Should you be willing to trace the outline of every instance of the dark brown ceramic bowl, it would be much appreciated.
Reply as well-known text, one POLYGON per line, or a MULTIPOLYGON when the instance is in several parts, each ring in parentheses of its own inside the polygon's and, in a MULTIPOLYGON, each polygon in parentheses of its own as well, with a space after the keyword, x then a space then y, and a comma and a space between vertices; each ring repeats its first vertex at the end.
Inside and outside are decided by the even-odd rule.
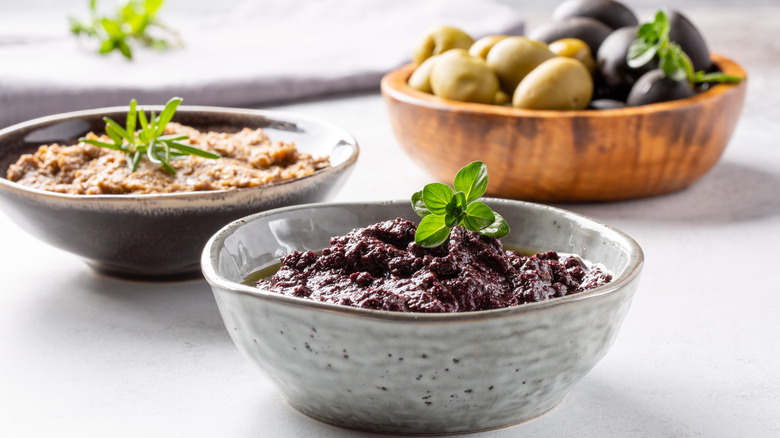
MULTIPOLYGON (((292 114, 258 110, 181 106, 176 113, 174 121, 201 129, 229 131, 247 127, 264 129, 272 140, 294 141, 298 149, 316 156, 330 155, 331 166, 306 177, 270 186, 224 191, 145 195, 72 195, 49 192, 20 185, 5 179, 7 168, 23 154, 33 152, 40 144, 72 144, 89 131, 104 132, 103 116, 122 121, 126 114, 127 107, 106 108, 68 113, 36 119, 0 130, 0 208, 23 229, 41 240, 82 257, 94 269, 105 274, 132 279, 167 280, 200 276, 200 255, 209 237, 226 224, 245 216, 277 207, 328 200, 344 184, 358 157, 359 149, 356 140, 343 129, 322 121, 292 114)), ((158 113, 162 107, 146 107, 158 113)))
MULTIPOLYGON (((614 201, 664 194, 685 188, 706 174, 719 160, 736 126, 745 97, 746 81, 736 84, 720 84, 690 98, 642 106, 608 110, 559 111, 533 110, 448 100, 412 89, 406 82, 415 68, 410 64, 389 73, 383 78, 381 88, 395 135, 407 154, 441 181, 448 181, 463 166, 474 160, 485 161, 491 174, 487 192, 490 196, 547 202, 614 201)), ((712 55, 714 64, 727 74, 746 78, 745 71, 736 63, 722 56, 712 55)))

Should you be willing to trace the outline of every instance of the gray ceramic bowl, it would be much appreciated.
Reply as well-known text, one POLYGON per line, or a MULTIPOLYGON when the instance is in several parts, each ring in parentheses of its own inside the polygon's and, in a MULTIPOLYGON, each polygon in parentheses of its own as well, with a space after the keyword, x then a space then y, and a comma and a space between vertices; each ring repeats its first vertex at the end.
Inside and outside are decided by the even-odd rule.
MULTIPOLYGON (((6 169, 22 154, 34 151, 39 145, 51 143, 71 144, 89 131, 104 132, 103 116, 123 121, 127 107, 108 108, 68 113, 37 119, 0 130, 0 206, 8 216, 29 233, 50 244, 83 257, 90 266, 106 274, 130 278, 160 280, 201 276, 199 261, 204 244, 222 226, 243 216, 277 207, 328 200, 345 182, 358 156, 359 148, 354 138, 343 129, 322 121, 291 114, 258 110, 181 106, 176 113, 174 121, 202 129, 237 130, 244 127, 263 128, 272 140, 295 141, 299 149, 315 156, 330 155, 332 166, 303 178, 270 186, 235 190, 151 195, 99 195, 93 196, 61 194, 29 188, 6 179, 6 169)), ((159 113, 162 107, 144 107, 159 113)))
POLYGON ((203 271, 214 292, 225 325, 238 348, 272 378, 288 401, 301 412, 328 423, 370 431, 411 434, 437 434, 484 430, 513 424, 541 415, 559 403, 569 389, 604 356, 614 340, 636 290, 644 256, 636 242, 618 230, 564 210, 524 202, 492 199, 486 202, 509 222, 512 230, 504 240, 507 247, 575 253, 602 264, 616 275, 612 283, 590 291, 544 302, 496 310, 454 314, 418 314, 371 310, 315 302, 271 293, 242 284, 243 279, 259 267, 267 266, 293 250, 318 250, 328 246, 329 238, 380 221, 397 217, 416 218, 408 201, 343 204, 317 204, 284 208, 250 216, 226 226, 207 243, 202 260, 203 271))

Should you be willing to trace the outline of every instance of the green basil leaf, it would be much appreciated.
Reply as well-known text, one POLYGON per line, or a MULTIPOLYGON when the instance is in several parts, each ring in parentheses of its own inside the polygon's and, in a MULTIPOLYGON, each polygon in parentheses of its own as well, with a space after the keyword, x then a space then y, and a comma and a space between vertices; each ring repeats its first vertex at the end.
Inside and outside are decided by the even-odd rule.
POLYGON ((630 68, 638 68, 647 64, 655 57, 659 46, 656 44, 650 44, 640 39, 636 39, 629 47, 627 54, 627 63, 630 68))
POLYGON ((99 53, 101 54, 105 54, 109 53, 114 50, 115 46, 115 43, 113 39, 107 39, 102 42, 102 43, 99 49, 99 53))
POLYGON ((450 232, 450 228, 446 226, 443 216, 435 215, 431 214, 423 218, 417 228, 415 235, 415 241, 418 245, 429 248, 436 247, 444 243, 448 239, 450 232))
POLYGON ((495 222, 495 213, 486 204, 476 201, 468 205, 465 216, 462 221, 462 225, 466 228, 472 231, 479 231, 495 222))
POLYGON ((103 28, 110 37, 115 40, 121 39, 125 36, 122 30, 120 25, 116 22, 112 20, 107 18, 102 18, 100 22, 103 28))
POLYGON ((645 40, 651 44, 657 40, 657 33, 655 28, 654 23, 648 23, 644 23, 638 27, 637 34, 638 38, 645 40))
POLYGON ((670 25, 668 17, 664 9, 660 9, 655 16, 654 26, 658 35, 658 40, 668 40, 669 36, 670 29, 670 25))
POLYGON ((495 219, 493 223, 479 230, 480 234, 496 238, 502 238, 509 234, 510 229, 509 226, 502 216, 498 213, 494 213, 495 215, 495 219))
POLYGON ((445 213, 458 219, 457 224, 464 213, 466 208, 465 195, 463 192, 456 192, 447 204, 445 208, 445 213))
POLYGON ((454 190, 465 193, 466 199, 466 203, 470 203, 479 198, 485 193, 488 182, 488 176, 487 167, 485 163, 481 161, 476 161, 467 165, 458 171, 454 180, 454 190))
POLYGON ((163 4, 163 0, 145 0, 144 3, 144 7, 146 11, 146 12, 149 16, 153 16, 156 12, 162 5, 163 4))
POLYGON ((452 228, 459 224, 463 216, 465 216, 465 212, 457 215, 447 214, 444 217, 444 221, 445 225, 449 228, 452 228))
POLYGON ((423 200, 425 205, 430 212, 436 215, 444 215, 446 212, 446 207, 447 205, 454 195, 454 191, 448 185, 441 183, 430 183, 425 186, 423 190, 423 200))
POLYGON ((423 201, 423 194, 422 189, 421 191, 415 192, 412 196, 411 201, 412 207, 415 213, 421 218, 423 218, 431 213, 430 212, 425 205, 423 201))
POLYGON ((663 50, 662 54, 660 57, 659 67, 663 70, 665 76, 670 79, 677 81, 681 81, 686 79, 688 75, 688 71, 681 56, 681 52, 679 50, 675 50, 674 46, 670 46, 663 50))
POLYGON ((130 46, 126 43, 124 39, 121 39, 116 41, 116 45, 122 54, 126 58, 132 60, 132 52, 130 46))

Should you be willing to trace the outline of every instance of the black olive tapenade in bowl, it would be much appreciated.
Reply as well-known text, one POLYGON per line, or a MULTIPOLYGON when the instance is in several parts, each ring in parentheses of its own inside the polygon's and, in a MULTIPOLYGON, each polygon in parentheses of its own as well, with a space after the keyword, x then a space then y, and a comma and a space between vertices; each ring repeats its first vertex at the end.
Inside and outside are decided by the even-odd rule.
MULTIPOLYGON (((297 251, 319 251, 351 230, 384 221, 416 217, 408 201, 312 204, 282 208, 252 215, 227 225, 209 240, 202 257, 203 274, 210 284, 226 327, 238 349, 273 380, 292 406, 311 417, 333 424, 366 431, 405 434, 442 434, 484 430, 518 423, 548 412, 605 355, 615 339, 636 290, 643 263, 642 250, 633 239, 618 230, 579 215, 548 206, 504 199, 488 199, 484 202, 504 217, 513 230, 502 240, 504 247, 532 252, 555 251, 564 254, 576 254, 612 273, 611 282, 593 289, 542 301, 486 310, 451 313, 431 313, 379 310, 324 302, 282 294, 255 286, 258 272, 264 273, 283 256, 297 251)), ((363 282, 369 275, 351 274, 341 281, 363 282)), ((375 255, 371 248, 363 248, 369 260, 375 255)))
MULTIPOLYGON (((64 173, 70 156, 55 157, 47 164, 42 157, 19 159, 25 154, 34 154, 43 144, 46 152, 70 145, 79 146, 79 139, 92 132, 98 135, 105 131, 104 117, 124 122, 128 107, 105 108, 61 114, 32 120, 0 130, 0 208, 24 230, 49 244, 80 256, 98 272, 131 279, 170 280, 200 276, 199 259, 203 246, 213 233, 230 221, 256 212, 289 205, 327 200, 339 190, 350 174, 359 152, 356 140, 344 130, 324 121, 288 113, 259 110, 210 107, 180 106, 173 117, 173 123, 204 132, 220 132, 214 136, 238 135, 248 127, 252 135, 266 136, 270 142, 293 143, 302 153, 317 157, 327 157, 329 163, 307 175, 281 182, 255 185, 253 181, 238 181, 246 187, 225 189, 206 177, 188 182, 185 177, 175 184, 195 186, 188 191, 112 194, 138 184, 99 175, 91 178, 97 180, 93 187, 73 187, 66 189, 58 182, 38 187, 9 179, 25 178, 19 175, 25 166, 54 175, 64 173)), ((64 182, 83 179, 82 185, 94 182, 82 177, 83 169, 76 169, 64 182)), ((102 155, 96 159, 117 160, 96 147, 86 154, 102 155)), ((155 111, 158 115, 162 107, 146 107, 146 112, 155 111)), ((189 170, 180 169, 176 176, 185 175, 189 170)), ((236 172, 231 166, 221 172, 236 172)), ((139 174, 138 180, 148 179, 147 175, 139 174)))

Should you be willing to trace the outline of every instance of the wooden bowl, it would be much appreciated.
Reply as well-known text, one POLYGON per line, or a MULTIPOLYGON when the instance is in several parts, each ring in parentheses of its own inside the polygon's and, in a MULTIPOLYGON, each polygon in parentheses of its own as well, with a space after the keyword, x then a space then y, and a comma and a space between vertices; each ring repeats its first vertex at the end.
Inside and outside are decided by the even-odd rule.
MULTIPOLYGON (((447 100, 411 88, 406 83, 415 66, 410 64, 389 73, 382 79, 381 88, 395 135, 408 155, 442 182, 449 183, 458 170, 470 161, 483 160, 489 167, 488 195, 500 197, 550 202, 612 201, 639 198, 672 192, 687 187, 708 172, 720 158, 736 126, 745 97, 746 81, 735 84, 719 84, 691 98, 643 106, 609 110, 562 111, 532 110, 447 100)), ((725 57, 713 55, 713 61, 724 73, 745 78, 746 74, 740 66, 725 57)))

